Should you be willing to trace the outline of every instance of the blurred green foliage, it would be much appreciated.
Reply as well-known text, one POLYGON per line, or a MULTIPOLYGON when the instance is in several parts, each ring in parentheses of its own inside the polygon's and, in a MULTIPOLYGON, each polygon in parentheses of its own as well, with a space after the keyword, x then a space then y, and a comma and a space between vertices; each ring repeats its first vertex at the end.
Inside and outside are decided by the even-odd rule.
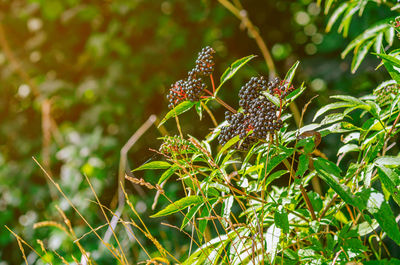
MULTIPOLYGON (((35 156, 42 162, 46 140, 42 128, 42 105, 45 99, 51 100, 50 153, 49 168, 66 193, 95 228, 104 223, 97 206, 89 201, 95 199, 83 175, 89 177, 102 202, 111 207, 116 206, 116 196, 119 154, 121 147, 150 114, 161 116, 167 111, 165 97, 169 84, 184 76, 193 65, 196 54, 203 46, 210 45, 217 51, 217 74, 221 74, 231 61, 249 54, 260 55, 238 74, 220 94, 228 102, 234 102, 233 90, 238 91, 243 81, 256 72, 267 74, 267 69, 254 40, 242 29, 238 20, 216 1, 157 0, 153 1, 135 0, 131 1, 115 0, 90 1, 86 0, 1 0, 0 5, 0 18, 6 41, 18 63, 17 70, 3 48, 0 53, 1 96, 0 104, 0 259, 6 264, 17 264, 22 261, 15 238, 2 226, 7 225, 29 242, 35 236, 49 239, 47 243, 52 248, 62 247, 66 253, 78 251, 71 241, 57 229, 50 228, 32 229, 34 222, 46 220, 62 220, 54 207, 59 204, 82 235, 86 226, 57 193, 52 197, 44 175, 30 157, 35 156), (38 94, 20 75, 21 71, 27 74, 38 90, 38 94)), ((321 94, 319 104, 326 104, 328 95, 344 92, 355 94, 370 89, 371 80, 381 79, 382 72, 372 72, 378 61, 368 58, 354 78, 349 79, 350 58, 341 62, 337 56, 348 42, 334 32, 326 35, 320 30, 325 22, 320 9, 312 0, 291 1, 249 0, 242 3, 270 49, 280 74, 301 57, 302 65, 298 77, 310 84, 311 89, 321 94)), ((147 148, 157 148, 160 143, 153 140, 162 135, 153 127, 130 152, 129 160, 133 167, 142 164, 154 154, 147 148)), ((158 226, 147 220, 167 249, 175 249, 178 258, 187 246, 182 244, 183 234, 158 226)), ((359 32, 352 29, 366 27, 371 21, 385 16, 385 10, 366 9, 367 21, 355 19, 349 33, 351 38, 359 32)), ((147 212, 155 193, 140 189, 133 191, 132 201, 142 206, 142 213, 147 212)), ((209 126, 183 122, 185 131, 197 136, 206 134, 213 125, 209 120, 209 126)), ((170 184, 167 190, 170 198, 176 198, 177 188, 170 184)), ((98 242, 91 236, 87 239, 93 249, 98 249, 98 242)), ((222 118, 224 110, 211 106, 217 113, 217 118, 222 118)), ((183 116, 188 121, 197 119, 193 113, 183 116)), ((138 247, 133 247, 133 252, 142 256, 138 247)), ((166 124, 171 135, 178 133, 166 124)), ((157 176, 145 175, 149 181, 157 176)), ((29 255, 33 264, 36 258, 29 255)))

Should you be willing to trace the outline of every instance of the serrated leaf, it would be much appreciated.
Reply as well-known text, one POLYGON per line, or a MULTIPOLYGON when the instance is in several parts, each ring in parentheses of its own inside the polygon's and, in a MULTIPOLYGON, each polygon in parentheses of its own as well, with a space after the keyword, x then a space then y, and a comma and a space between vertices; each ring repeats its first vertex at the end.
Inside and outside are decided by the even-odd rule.
POLYGON ((393 44, 393 42, 395 34, 395 29, 393 27, 389 27, 385 32, 385 39, 390 46, 394 45, 393 44))
POLYGON ((132 172, 140 170, 147 170, 164 169, 168 168, 172 165, 167 162, 163 161, 154 161, 150 162, 140 166, 132 171, 132 172))
POLYGON ((322 120, 320 124, 322 125, 326 125, 343 120, 343 119, 345 116, 344 114, 340 113, 332 113, 334 114, 329 114, 325 116, 323 120, 322 120))
POLYGON ((301 88, 296 89, 293 91, 287 96, 286 97, 286 101, 287 99, 288 103, 292 102, 303 93, 306 89, 306 86, 305 88, 304 83, 302 83, 300 87, 301 88))
POLYGON ((387 70, 392 78, 393 79, 398 83, 400 83, 400 60, 395 56, 399 56, 396 54, 392 54, 388 55, 384 54, 380 53, 382 54, 375 54, 378 56, 382 59, 384 65, 387 70))
POLYGON ((225 71, 222 75, 220 79, 220 83, 218 87, 215 92, 215 94, 216 96, 218 92, 224 83, 233 77, 239 69, 252 59, 256 57, 256 55, 250 55, 248 56, 247 56, 237 60, 230 65, 225 71))
POLYGON ((166 216, 175 213, 195 204, 203 203, 204 201, 203 197, 194 195, 192 196, 185 197, 169 205, 165 208, 157 213, 151 216, 152 218, 166 216))
POLYGON ((281 170, 277 171, 268 176, 267 178, 264 186, 266 187, 276 179, 277 179, 286 173, 288 173, 288 171, 286 170, 281 170))
POLYGON ((179 104, 171 110, 170 110, 159 124, 158 127, 159 127, 163 124, 169 119, 179 115, 191 109, 195 104, 195 102, 188 101, 184 101, 179 104))
POLYGON ((382 49, 383 45, 383 32, 382 32, 378 34, 376 38, 374 46, 374 50, 376 53, 380 53, 382 49))
POLYGON ((347 9, 339 26, 338 31, 339 32, 343 32, 343 36, 346 38, 348 34, 348 32, 353 15, 358 11, 360 7, 354 3, 350 3, 350 5, 347 9))

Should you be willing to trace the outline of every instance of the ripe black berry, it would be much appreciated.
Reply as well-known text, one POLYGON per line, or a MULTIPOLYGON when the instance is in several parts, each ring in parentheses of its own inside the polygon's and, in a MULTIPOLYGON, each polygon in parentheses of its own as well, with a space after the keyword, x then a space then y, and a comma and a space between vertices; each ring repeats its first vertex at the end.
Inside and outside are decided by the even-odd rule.
POLYGON ((197 74, 202 76, 206 76, 211 75, 214 70, 214 64, 215 66, 213 55, 215 53, 214 49, 209 46, 208 46, 204 48, 203 48, 199 54, 197 59, 195 68, 190 72, 189 71, 189 75, 197 74))
POLYGON ((242 144, 237 144, 234 148, 241 150, 246 150, 259 140, 266 139, 269 133, 273 133, 283 127, 283 122, 278 118, 277 111, 277 107, 260 92, 267 91, 271 94, 277 93, 283 99, 291 89, 287 89, 285 85, 277 78, 274 79, 267 83, 266 79, 263 77, 253 77, 240 89, 239 96, 240 99, 239 104, 243 109, 243 113, 232 114, 228 112, 225 113, 225 119, 229 125, 222 128, 218 139, 220 144, 223 145, 228 141, 237 135, 239 135, 240 139, 243 139, 242 144))
POLYGON ((180 80, 172 85, 167 96, 169 103, 168 108, 172 108, 182 102, 188 100, 193 102, 201 99, 204 94, 204 90, 207 86, 203 83, 202 79, 189 76, 186 80, 180 80))

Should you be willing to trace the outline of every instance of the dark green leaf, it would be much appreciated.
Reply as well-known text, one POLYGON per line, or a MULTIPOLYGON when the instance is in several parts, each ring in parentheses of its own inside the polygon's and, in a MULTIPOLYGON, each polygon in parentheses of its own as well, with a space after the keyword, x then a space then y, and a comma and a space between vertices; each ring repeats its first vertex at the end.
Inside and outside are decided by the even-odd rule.
POLYGON ((314 166, 319 176, 347 203, 360 208, 363 208, 361 203, 352 193, 349 187, 343 184, 341 184, 339 180, 340 176, 340 169, 333 163, 329 161, 322 158, 316 158, 314 162, 314 166))
POLYGON ((303 176, 306 171, 308 168, 309 163, 308 156, 304 154, 303 154, 299 157, 299 161, 298 166, 296 173, 296 176, 303 176))
POLYGON ((288 214, 284 208, 283 207, 279 207, 275 212, 274 217, 275 224, 277 227, 282 229, 284 233, 289 233, 289 225, 288 214))

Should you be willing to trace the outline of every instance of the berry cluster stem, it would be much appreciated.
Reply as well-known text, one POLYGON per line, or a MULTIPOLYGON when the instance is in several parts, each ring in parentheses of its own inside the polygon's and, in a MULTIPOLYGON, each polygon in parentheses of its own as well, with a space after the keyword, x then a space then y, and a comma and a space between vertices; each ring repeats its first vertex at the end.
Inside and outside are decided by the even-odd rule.
POLYGON ((206 89, 204 91, 214 98, 215 100, 223 106, 230 111, 235 114, 238 112, 234 109, 221 99, 219 97, 215 96, 214 95, 213 93, 206 89))
POLYGON ((213 76, 214 75, 210 74, 210 78, 213 90, 213 94, 215 94, 215 90, 216 92, 214 81, 213 76))

